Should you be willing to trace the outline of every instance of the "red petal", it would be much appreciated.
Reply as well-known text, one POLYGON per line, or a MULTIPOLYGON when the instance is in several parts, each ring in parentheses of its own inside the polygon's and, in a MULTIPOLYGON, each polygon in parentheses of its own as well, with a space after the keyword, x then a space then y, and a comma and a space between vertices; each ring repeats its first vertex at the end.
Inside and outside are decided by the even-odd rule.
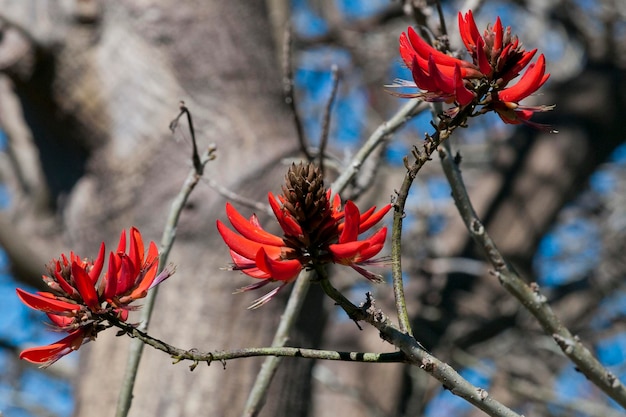
POLYGON ((100 310, 100 305, 94 285, 86 271, 77 262, 73 262, 71 266, 72 275, 78 291, 86 305, 93 311, 100 310))
MULTIPOLYGON (((69 296, 72 296, 77 293, 76 289, 68 284, 66 280, 63 277, 58 271, 55 271, 54 275, 55 275, 56 280, 61 287, 64 292, 69 296)), ((57 264, 57 268, 60 267, 58 263, 57 264)))
POLYGON ((255 259, 260 248, 264 248, 267 253, 271 256, 277 258, 281 255, 281 247, 261 244, 250 240, 233 232, 219 220, 217 220, 217 228, 224 241, 229 248, 239 254, 249 259, 255 259))
POLYGON ((504 102, 517 102, 533 93, 541 86, 544 79, 545 65, 545 59, 542 53, 535 64, 531 64, 516 84, 499 92, 498 95, 499 99, 504 102))
POLYGON ((432 55, 436 63, 437 64, 452 67, 456 64, 463 66, 468 66, 469 63, 443 53, 434 48, 425 41, 414 31, 412 27, 408 27, 408 37, 411 44, 419 56, 426 60, 432 55))
POLYGON ((378 231, 368 239, 364 240, 365 243, 367 243, 367 247, 363 248, 355 259, 355 263, 364 262, 375 256, 381 251, 384 246, 385 241, 386 237, 387 229, 386 227, 378 231))
POLYGON ((121 264, 117 277, 116 291, 115 296, 126 294, 133 286, 137 273, 131 260, 127 255, 122 253, 117 255, 120 257, 121 264))
POLYGON ((372 215, 373 211, 376 209, 376 205, 366 212, 370 214, 364 218, 364 215, 361 215, 360 222, 359 233, 363 233, 379 222, 389 211, 392 207, 392 204, 387 204, 377 212, 372 215))
POLYGON ((137 228, 131 226, 130 233, 130 246, 128 255, 134 266, 136 270, 141 269, 143 261, 144 255, 144 246, 141 234, 137 228))
POLYGON ((17 295, 24 304, 33 309, 55 314, 74 312, 80 310, 80 305, 74 304, 57 299, 50 293, 45 293, 31 294, 19 288, 16 288, 17 295))
POLYGON ((461 106, 465 106, 472 102, 475 98, 475 94, 471 91, 466 88, 463 82, 460 72, 460 68, 456 65, 454 74, 455 80, 455 96, 456 100, 461 106))
POLYGON ((20 353, 20 358, 27 361, 40 364, 44 367, 48 366, 55 362, 62 357, 74 350, 78 350, 81 345, 84 338, 84 333, 83 329, 77 329, 64 338, 50 345, 37 347, 26 349, 20 353))
POLYGON ((499 15, 496 19, 493 29, 494 35, 493 49, 491 50, 495 53, 499 53, 502 47, 503 43, 503 27, 499 15))
POLYGON ((345 217, 344 226, 340 236, 339 237, 339 243, 344 243, 354 241, 358 238, 359 231, 360 215, 358 208, 352 201, 348 200, 345 205, 344 212, 345 217))
POLYGON ((46 313, 46 314, 50 320, 51 321, 57 326, 61 328, 66 328, 64 327, 68 326, 74 322, 74 318, 72 317, 65 316, 51 313, 46 313))
POLYGON ((89 272, 89 277, 91 278, 91 282, 95 285, 100 275, 103 268, 104 261, 105 255, 105 245, 102 241, 100 248, 98 256, 89 272))
POLYGON ((416 85, 422 90, 429 91, 437 91, 438 87, 427 71, 421 66, 417 56, 413 57, 412 75, 416 85))
POLYGON ((333 244, 329 245, 329 250, 333 255, 333 259, 335 263, 341 263, 339 264, 349 265, 353 263, 356 256, 358 256, 361 251, 366 248, 369 244, 364 241, 350 241, 352 242, 333 244))
POLYGON ((116 252, 120 253, 121 252, 125 252, 126 248, 126 232, 124 228, 121 233, 120 238, 116 252))
POLYGON ((120 266, 121 266, 121 261, 118 254, 111 252, 109 258, 108 268, 107 272, 105 276, 105 282, 104 293, 103 295, 105 300, 111 300, 116 295, 117 285, 117 278, 120 266))
POLYGON ((230 203, 226 203, 226 209, 227 217, 237 232, 249 239, 256 242, 276 246, 284 246, 284 242, 283 239, 264 230, 257 226, 259 220, 249 221, 242 216, 230 203))
POLYGON ((274 281, 275 280, 288 282, 294 280, 302 269, 302 264, 297 260, 274 260, 268 256, 262 247, 258 252, 256 258, 256 263, 259 269, 268 273, 274 281))
POLYGON ((273 194, 270 192, 268 196, 269 203, 281 227, 286 235, 294 236, 298 237, 304 235, 301 227, 293 217, 283 211, 279 204, 276 200, 273 194))
POLYGON ((465 45, 468 51, 472 54, 473 49, 476 45, 477 39, 481 37, 478 29, 474 20, 473 15, 470 9, 463 18, 462 12, 459 12, 458 17, 458 22, 459 26, 460 34, 465 45))
POLYGON ((476 57, 480 71, 487 77, 491 76, 493 69, 486 54, 485 49, 485 44, 481 36, 477 39, 476 50, 476 57))
POLYGON ((436 90, 430 90, 433 91, 441 91, 449 94, 453 94, 455 90, 455 81, 441 72, 435 62, 433 55, 429 55, 428 65, 430 77, 434 82, 437 87, 436 90))
MULTIPOLYGON (((503 85, 505 85, 510 81, 519 75, 519 74, 530 62, 536 53, 538 49, 534 49, 524 53, 522 57, 516 62, 514 66, 501 75, 503 81, 503 85)), ((510 50, 511 44, 507 44, 501 54, 501 62, 498 63, 498 69, 501 70, 506 64, 507 59, 505 54, 510 50)))

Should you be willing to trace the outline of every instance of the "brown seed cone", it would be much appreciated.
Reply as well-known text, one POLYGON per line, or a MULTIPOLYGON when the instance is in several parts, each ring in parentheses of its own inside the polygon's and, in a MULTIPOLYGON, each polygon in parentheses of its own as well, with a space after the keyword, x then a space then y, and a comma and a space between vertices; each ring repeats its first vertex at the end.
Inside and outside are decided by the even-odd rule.
POLYGON ((336 239, 338 235, 337 222, 332 216, 332 211, 326 188, 325 188, 321 170, 312 163, 299 163, 298 165, 292 164, 286 176, 285 184, 282 188, 284 199, 284 209, 291 214, 301 227, 303 232, 303 236, 284 236, 288 245, 297 249, 303 254, 315 257, 321 252, 326 252, 324 247, 336 239))

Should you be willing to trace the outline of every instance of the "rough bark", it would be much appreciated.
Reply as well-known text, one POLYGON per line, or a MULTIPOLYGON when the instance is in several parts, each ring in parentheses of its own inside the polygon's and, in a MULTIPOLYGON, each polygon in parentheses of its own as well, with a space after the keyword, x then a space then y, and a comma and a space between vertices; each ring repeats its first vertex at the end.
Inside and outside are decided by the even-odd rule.
MULTIPOLYGON (((262 2, 159 1, 77 2, 64 8, 54 3, 36 3, 43 16, 28 13, 26 5, 8 5, 2 12, 30 43, 20 51, 32 59, 33 64, 20 74, 16 64, 6 66, 39 152, 39 158, 51 196, 46 208, 53 219, 57 247, 71 248, 86 257, 103 239, 111 248, 120 229, 137 225, 147 238, 158 242, 169 206, 190 167, 190 144, 179 131, 176 142, 167 129, 182 98, 193 113, 201 148, 212 142, 218 146, 217 159, 208 165, 205 175, 250 197, 265 200, 267 190, 278 188, 285 171, 279 159, 295 152, 296 146, 291 118, 281 96, 279 63, 275 59, 270 29, 262 2), (34 29, 43 29, 42 20, 50 24, 42 34, 34 29)), ((282 304, 279 300, 258 311, 245 310, 256 294, 232 295, 233 290, 247 283, 245 278, 219 270, 229 262, 226 248, 215 235, 215 220, 223 211, 224 199, 202 182, 194 192, 182 216, 171 260, 178 269, 159 296, 150 332, 179 346, 204 350, 267 345, 271 340, 282 304)), ((173 366, 169 357, 147 348, 140 369, 131 415, 239 415, 261 360, 249 359, 223 365, 201 366, 193 373, 183 364, 173 366)), ((83 350, 78 384, 76 415, 112 416, 127 354, 127 339, 114 337, 111 331, 83 350)), ((40 216, 21 217, 17 228, 25 230, 40 222, 40 216)), ((301 392, 296 381, 288 380, 292 391, 308 409, 307 392, 301 392)))

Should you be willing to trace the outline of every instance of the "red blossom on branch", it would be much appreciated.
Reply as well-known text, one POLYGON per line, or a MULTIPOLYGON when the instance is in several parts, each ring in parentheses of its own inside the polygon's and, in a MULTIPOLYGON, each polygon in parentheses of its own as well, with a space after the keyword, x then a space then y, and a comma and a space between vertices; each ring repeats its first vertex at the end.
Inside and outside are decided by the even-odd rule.
POLYGON ((396 95, 403 97, 418 97, 431 102, 442 101, 448 103, 456 103, 456 107, 447 112, 454 115, 459 109, 470 105, 483 107, 478 114, 494 110, 505 123, 512 124, 524 123, 537 127, 542 126, 529 120, 534 113, 550 110, 554 106, 525 106, 518 104, 521 100, 535 93, 547 80, 550 74, 545 72, 545 57, 541 53, 535 63, 530 63, 538 50, 526 51, 516 36, 512 36, 510 27, 503 28, 499 17, 481 35, 474 20, 472 12, 468 11, 465 15, 458 13, 459 30, 464 44, 472 59, 471 62, 456 58, 439 51, 424 40, 411 27, 399 37, 400 55, 412 74, 413 82, 401 80, 390 87, 416 87, 423 91, 416 93, 401 93, 396 95), (508 86, 523 70, 524 73, 516 84, 508 86))
POLYGON ((263 230, 255 214, 247 220, 230 203, 226 203, 226 213, 234 231, 218 219, 216 228, 229 248, 233 263, 233 268, 262 281, 242 288, 238 292, 260 288, 274 281, 282 282, 279 286, 253 303, 249 308, 257 308, 269 301, 286 285, 296 279, 301 270, 318 265, 333 263, 350 266, 368 279, 378 282, 383 278, 363 268, 383 249, 387 230, 385 226, 368 238, 359 241, 358 236, 367 231, 380 221, 391 208, 390 203, 377 211, 375 206, 361 214, 354 202, 347 201, 342 211, 339 195, 331 199, 331 191, 324 188, 322 175, 314 165, 293 164, 288 173, 282 195, 276 196, 268 192, 270 206, 283 232, 283 238, 263 230))
POLYGON ((110 252, 107 272, 101 277, 105 259, 105 244, 101 244, 98 256, 95 260, 82 259, 71 251, 69 258, 63 254, 48 264, 48 275, 44 275, 43 279, 51 291, 32 294, 17 287, 16 292, 21 301, 31 308, 45 312, 56 330, 70 333, 66 337, 50 345, 26 349, 20 353, 20 358, 47 367, 65 355, 79 348, 85 341, 94 340, 98 332, 108 327, 105 323, 107 315, 114 314, 120 321, 126 321, 133 301, 145 297, 147 291, 169 277, 173 272, 166 269, 157 275, 158 261, 158 250, 154 242, 150 242, 147 253, 144 252, 144 244, 140 231, 133 227, 130 230, 129 246, 127 250, 126 230, 122 231, 116 252, 110 252))

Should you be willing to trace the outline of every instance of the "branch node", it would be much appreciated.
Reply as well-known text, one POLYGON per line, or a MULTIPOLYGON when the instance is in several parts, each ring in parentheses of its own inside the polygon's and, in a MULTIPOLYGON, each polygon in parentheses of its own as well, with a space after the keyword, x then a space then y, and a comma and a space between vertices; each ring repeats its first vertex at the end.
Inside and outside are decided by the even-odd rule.
POLYGON ((482 402, 483 401, 486 400, 489 395, 487 391, 486 390, 482 388, 478 388, 477 391, 478 396, 482 402))
POLYGON ((471 222, 471 232, 476 235, 483 235, 485 231, 483 226, 479 219, 473 219, 471 222))
POLYGON ((564 337, 560 335, 555 333, 553 337, 556 342, 566 355, 571 355, 574 349, 575 341, 564 337))
POLYGON ((425 357, 421 362, 420 367, 422 369, 429 373, 432 373, 434 369, 434 365, 435 366, 433 362, 429 357, 425 357))

